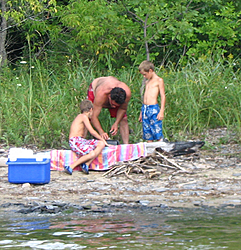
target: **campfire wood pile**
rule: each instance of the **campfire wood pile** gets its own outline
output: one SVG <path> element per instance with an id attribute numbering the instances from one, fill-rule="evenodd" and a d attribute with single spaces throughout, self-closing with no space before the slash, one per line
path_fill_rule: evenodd
<path id="1" fill-rule="evenodd" d="M 138 181 L 133 178 L 134 175 L 131 176 L 131 174 L 143 174 L 147 179 L 151 179 L 158 178 L 163 174 L 169 175 L 169 179 L 174 175 L 178 174 L 179 173 L 190 173 L 186 169 L 182 167 L 178 164 L 172 159 L 169 159 L 167 156 L 157 151 L 151 155 L 131 161 L 128 161 L 116 164 L 110 170 L 103 174 L 103 176 L 111 177 L 120 175 L 124 175 L 129 179 L 136 181 Z"/>
<path id="2" fill-rule="evenodd" d="M 152 153 L 145 157 L 130 161 L 120 162 L 115 165 L 113 165 L 111 169 L 103 174 L 103 176 L 110 177 L 116 176 L 123 175 L 130 179 L 134 181 L 139 181 L 134 179 L 135 174 L 142 174 L 148 179 L 152 179 L 161 178 L 161 175 L 169 175 L 169 180 L 175 175 L 181 173 L 191 173 L 174 161 L 174 157 L 178 155 L 187 155 L 196 152 L 196 150 L 204 145 L 204 142 L 201 143 L 199 142 L 194 143 L 196 147 L 194 151 L 192 146 L 192 151 L 189 150 L 190 142 L 186 143 L 186 149 L 183 143 L 181 143 L 182 147 L 176 147 L 177 145 L 179 146 L 180 144 L 178 141 L 174 148 L 179 148 L 176 150 L 164 150 L 163 147 L 157 147 Z M 166 148 L 171 148 L 168 144 Z"/>

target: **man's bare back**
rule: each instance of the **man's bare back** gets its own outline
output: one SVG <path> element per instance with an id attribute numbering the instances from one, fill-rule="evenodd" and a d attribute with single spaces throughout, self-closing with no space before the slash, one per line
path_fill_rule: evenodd
<path id="1" fill-rule="evenodd" d="M 98 105 L 101 105 L 102 108 L 111 108 L 111 105 L 110 105 L 108 96 L 113 88 L 117 87 L 121 88 L 125 90 L 127 96 L 127 100 L 129 101 L 131 93 L 131 92 L 128 86 L 124 83 L 120 81 L 116 78 L 112 76 L 107 76 L 109 77 L 100 77 L 95 79 L 92 83 L 93 92 L 95 97 L 95 102 L 98 102 Z M 124 106 L 126 105 L 121 105 Z"/>

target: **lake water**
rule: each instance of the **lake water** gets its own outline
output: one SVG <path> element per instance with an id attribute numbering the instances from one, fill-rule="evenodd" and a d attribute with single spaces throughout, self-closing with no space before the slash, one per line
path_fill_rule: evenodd
<path id="1" fill-rule="evenodd" d="M 68 214 L 30 214 L 24 215 L 13 212 L 9 213 L 5 211 L 0 212 L 0 249 L 44 249 L 48 250 L 53 249 L 134 249 L 197 249 L 240 249 L 241 241 L 241 209 L 233 207 L 229 209 L 164 209 L 160 210 L 146 209 L 125 209 L 117 210 L 112 213 L 94 213 L 79 211 Z"/>

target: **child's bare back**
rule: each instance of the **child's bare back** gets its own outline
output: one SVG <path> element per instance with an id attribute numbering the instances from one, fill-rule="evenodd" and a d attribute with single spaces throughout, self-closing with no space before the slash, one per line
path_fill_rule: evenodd
<path id="1" fill-rule="evenodd" d="M 86 118 L 87 118 L 85 114 L 79 114 L 74 120 L 71 125 L 70 129 L 69 138 L 75 137 L 79 137 L 86 138 L 87 134 L 87 132 L 88 132 L 83 120 Z"/>

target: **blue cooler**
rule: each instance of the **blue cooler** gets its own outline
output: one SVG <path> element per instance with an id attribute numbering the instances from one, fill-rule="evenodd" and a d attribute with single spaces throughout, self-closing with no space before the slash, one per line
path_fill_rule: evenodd
<path id="1" fill-rule="evenodd" d="M 8 181 L 11 183 L 22 183 L 41 184 L 45 184 L 50 182 L 50 159 L 46 158 L 39 159 L 33 158 L 18 158 L 14 159 L 10 157 L 6 163 L 8 166 Z"/>

